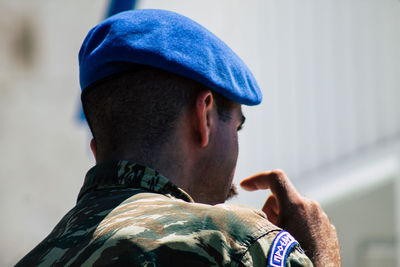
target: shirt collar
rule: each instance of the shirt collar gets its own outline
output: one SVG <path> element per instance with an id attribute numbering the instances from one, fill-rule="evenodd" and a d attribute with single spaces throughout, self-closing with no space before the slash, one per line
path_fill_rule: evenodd
<path id="1" fill-rule="evenodd" d="M 78 201 L 89 191 L 101 188 L 140 188 L 157 193 L 166 195 L 168 194 L 188 202 L 194 202 L 192 198 L 184 191 L 169 181 L 168 179 L 158 172 L 148 167 L 136 163 L 132 163 L 128 161 L 122 160 L 117 162 L 110 162 L 98 164 L 89 170 L 87 174 L 83 185 L 78 196 Z"/>

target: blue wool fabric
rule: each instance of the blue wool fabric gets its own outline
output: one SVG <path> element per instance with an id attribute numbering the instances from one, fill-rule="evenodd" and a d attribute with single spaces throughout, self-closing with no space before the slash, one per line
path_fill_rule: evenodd
<path id="1" fill-rule="evenodd" d="M 83 43 L 79 53 L 80 77 L 80 83 L 83 90 L 95 82 L 114 74 L 122 72 L 135 67 L 139 68 L 143 65 L 155 67 L 189 78 L 205 85 L 211 89 L 238 103 L 248 105 L 255 105 L 260 103 L 262 99 L 262 94 L 252 73 L 240 58 L 222 41 L 202 26 L 186 17 L 170 11 L 147 9 L 122 12 L 107 19 L 92 29 L 88 34 Z"/>

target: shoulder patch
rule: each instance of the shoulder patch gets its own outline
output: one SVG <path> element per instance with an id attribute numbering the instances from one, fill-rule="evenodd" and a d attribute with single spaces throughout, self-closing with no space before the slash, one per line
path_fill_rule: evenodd
<path id="1" fill-rule="evenodd" d="M 268 267 L 284 267 L 286 263 L 286 260 L 293 247 L 300 244 L 286 231 L 281 231 L 275 238 L 271 246 L 270 253 L 269 251 Z"/>

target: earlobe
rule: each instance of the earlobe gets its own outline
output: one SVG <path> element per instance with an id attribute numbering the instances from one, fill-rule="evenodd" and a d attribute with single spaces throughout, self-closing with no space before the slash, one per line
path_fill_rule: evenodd
<path id="1" fill-rule="evenodd" d="M 96 143 L 93 137 L 90 142 L 90 147 L 94 156 L 94 157 L 97 162 L 97 148 Z"/>
<path id="2" fill-rule="evenodd" d="M 212 124 L 212 119 L 211 112 L 213 108 L 213 97 L 211 91 L 205 91 L 200 93 L 197 97 L 196 102 L 196 111 L 195 113 L 197 118 L 196 123 L 197 121 L 197 126 L 200 144 L 201 147 L 205 147 L 209 144 L 210 131 Z"/>

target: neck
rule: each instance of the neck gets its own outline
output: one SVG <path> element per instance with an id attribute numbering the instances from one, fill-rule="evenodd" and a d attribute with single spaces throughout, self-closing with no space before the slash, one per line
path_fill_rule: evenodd
<path id="1" fill-rule="evenodd" d="M 99 163 L 122 160 L 125 160 L 149 167 L 157 171 L 167 178 L 170 181 L 182 189 L 190 195 L 192 194 L 189 180 L 191 176 L 189 172 L 191 164 L 187 154 L 183 148 L 184 146 L 182 141 L 177 141 L 169 140 L 164 146 L 153 153 L 145 153 L 140 147 L 122 146 L 125 149 L 121 150 L 114 149 L 114 151 L 106 153 L 102 153 L 100 158 L 98 153 L 96 161 Z M 176 137 L 175 140 L 179 140 Z"/>

